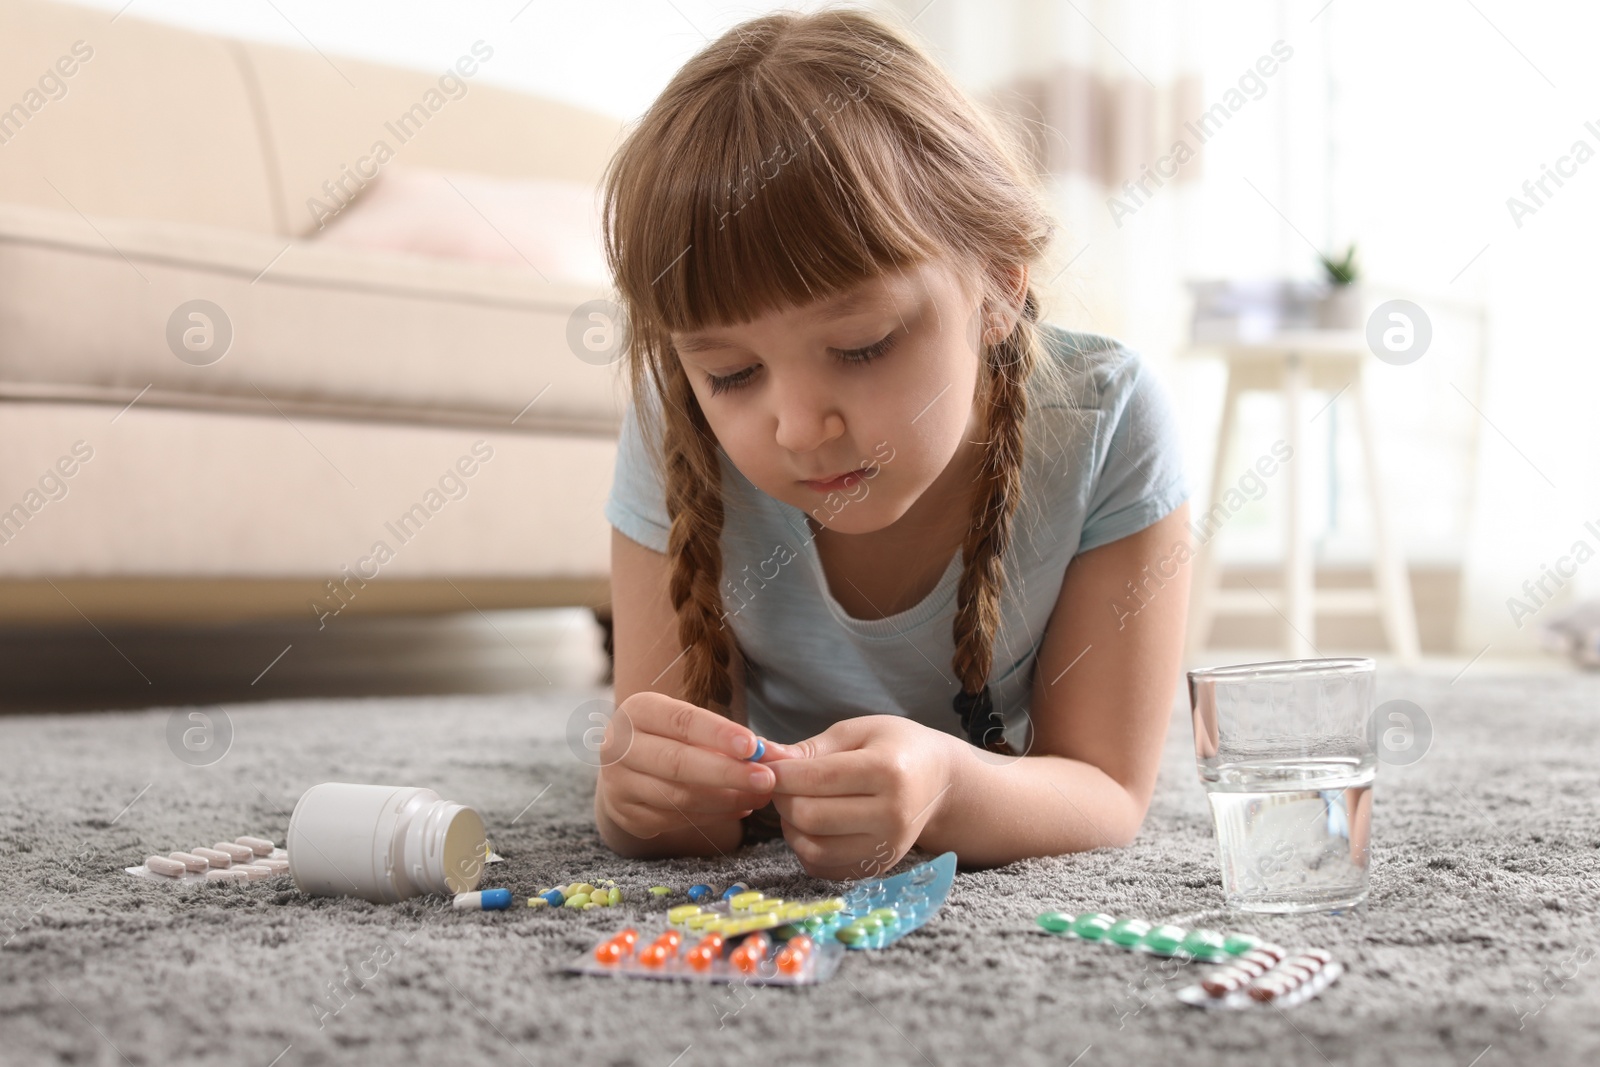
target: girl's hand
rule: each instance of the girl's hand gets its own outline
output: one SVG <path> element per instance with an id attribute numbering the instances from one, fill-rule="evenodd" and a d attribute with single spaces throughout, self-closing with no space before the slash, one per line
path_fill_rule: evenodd
<path id="1" fill-rule="evenodd" d="M 655 692 L 642 690 L 626 698 L 614 714 L 601 745 L 597 805 L 619 829 L 637 838 L 651 838 L 669 831 L 721 822 L 734 822 L 770 801 L 775 776 L 765 764 L 747 762 L 757 743 L 751 730 L 707 709 Z"/>
<path id="2" fill-rule="evenodd" d="M 834 880 L 876 877 L 892 867 L 915 844 L 926 825 L 940 813 L 941 804 L 950 788 L 956 750 L 965 741 L 896 715 L 870 715 L 841 720 L 819 735 L 791 746 L 766 742 L 776 782 L 773 801 L 782 819 L 783 834 L 809 875 Z"/>

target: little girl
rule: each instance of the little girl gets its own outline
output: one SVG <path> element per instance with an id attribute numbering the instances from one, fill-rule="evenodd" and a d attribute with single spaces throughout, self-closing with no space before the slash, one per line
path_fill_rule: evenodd
<path id="1" fill-rule="evenodd" d="M 597 829 L 611 849 L 629 856 L 713 855 L 780 830 L 809 874 L 838 880 L 879 875 L 916 845 L 976 866 L 1131 842 L 1149 805 L 1178 677 L 1188 590 L 1187 488 L 1167 395 L 1136 354 L 1113 340 L 1042 323 L 1029 277 L 1055 228 L 1014 147 L 920 48 L 878 18 L 849 8 L 755 18 L 728 32 L 687 63 L 628 136 L 605 175 L 605 245 L 628 320 L 626 363 L 631 390 L 606 516 L 611 523 L 616 712 L 606 732 L 595 798 Z"/>

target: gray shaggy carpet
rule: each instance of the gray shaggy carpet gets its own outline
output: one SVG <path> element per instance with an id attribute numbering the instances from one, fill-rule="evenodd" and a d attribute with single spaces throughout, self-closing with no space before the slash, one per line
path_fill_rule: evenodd
<path id="1" fill-rule="evenodd" d="M 1349 971 L 1317 1000 L 1290 1010 L 1203 1014 L 1172 996 L 1192 976 L 1152 958 L 1040 934 L 1032 920 L 1042 909 L 1098 909 L 1153 918 L 1211 916 L 1221 900 L 1214 843 L 1180 691 L 1156 799 L 1134 845 L 960 874 L 946 907 L 929 925 L 882 952 L 851 953 L 831 983 L 804 989 L 721 987 L 569 976 L 559 966 L 626 921 L 655 925 L 671 902 L 646 895 L 648 885 L 743 882 L 784 896 L 816 896 L 838 887 L 806 878 L 781 840 L 708 861 L 628 862 L 609 854 L 592 830 L 592 771 L 571 754 L 565 735 L 572 710 L 606 690 L 550 690 L 521 696 L 301 701 L 201 709 L 232 724 L 232 750 L 214 766 L 188 767 L 168 750 L 170 710 L 0 717 L 0 1062 L 98 1064 L 230 1063 L 258 1067 L 345 1063 L 636 1065 L 690 1067 L 711 1063 L 1105 1064 L 1109 1063 L 1436 1064 L 1459 1067 L 1600 1062 L 1596 953 L 1600 830 L 1595 815 L 1600 677 L 1497 674 L 1480 665 L 1461 679 L 1380 669 L 1378 698 L 1415 700 L 1433 722 L 1431 749 L 1414 765 L 1381 767 L 1374 799 L 1372 892 L 1367 907 L 1348 917 L 1215 919 L 1214 924 L 1332 950 Z M 145 855 L 255 832 L 283 841 L 290 809 L 303 789 L 326 779 L 427 785 L 481 809 L 503 863 L 490 880 L 523 894 L 550 884 L 613 877 L 628 896 L 619 910 L 463 913 L 432 897 L 391 905 L 302 897 L 287 880 L 177 888 L 124 874 Z"/>

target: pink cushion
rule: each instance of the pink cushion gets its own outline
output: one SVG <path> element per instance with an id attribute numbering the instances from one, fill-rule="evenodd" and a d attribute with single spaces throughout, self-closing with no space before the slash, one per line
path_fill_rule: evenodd
<path id="1" fill-rule="evenodd" d="M 599 192 L 593 185 L 557 179 L 503 179 L 475 173 L 443 171 L 390 164 L 362 189 L 357 197 L 309 238 L 325 244 L 435 258 L 491 263 L 535 270 L 547 280 L 609 284 L 599 227 Z"/>

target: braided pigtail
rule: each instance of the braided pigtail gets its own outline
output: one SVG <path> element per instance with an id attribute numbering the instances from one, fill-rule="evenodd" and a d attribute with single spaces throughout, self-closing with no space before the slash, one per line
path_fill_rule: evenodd
<path id="1" fill-rule="evenodd" d="M 721 534 L 724 519 L 718 447 L 684 373 L 678 368 L 667 376 L 673 415 L 667 419 L 664 440 L 666 506 L 671 520 L 668 554 L 672 562 L 669 589 L 684 652 L 684 700 L 732 718 L 732 687 L 730 661 L 737 642 L 722 621 L 723 612 L 719 583 L 722 575 Z"/>
<path id="2" fill-rule="evenodd" d="M 1013 517 L 1022 495 L 1024 428 L 1028 407 L 1026 384 L 1038 358 L 1037 306 L 1031 287 L 1027 292 L 1020 318 L 1009 336 L 986 350 L 985 453 L 975 497 L 974 517 L 963 545 L 963 561 L 954 626 L 955 650 L 952 663 L 962 686 L 953 703 L 969 742 L 991 751 L 1009 752 L 999 711 L 993 705 L 988 683 L 993 657 L 993 646 L 1000 623 L 1005 554 L 1010 542 Z"/>

